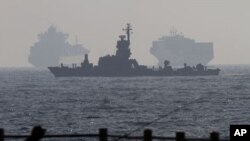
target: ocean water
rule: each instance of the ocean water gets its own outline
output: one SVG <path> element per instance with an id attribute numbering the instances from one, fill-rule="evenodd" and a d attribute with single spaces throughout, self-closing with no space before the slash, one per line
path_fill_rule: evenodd
<path id="1" fill-rule="evenodd" d="M 142 133 L 145 128 L 152 128 L 155 135 L 174 136 L 176 131 L 185 131 L 189 137 L 207 137 L 211 131 L 215 131 L 220 132 L 223 137 L 229 136 L 229 124 L 250 124 L 250 66 L 246 65 L 229 65 L 227 66 L 217 66 L 223 70 L 219 76 L 185 77 L 133 77 L 129 78 L 123 77 L 113 77 L 115 78 L 103 77 L 73 78 L 56 78 L 47 70 L 42 70 L 26 68 L 18 69 L 0 69 L 0 126 L 5 129 L 5 134 L 29 134 L 32 126 L 39 125 L 47 129 L 47 133 L 51 134 L 74 133 L 97 133 L 99 128 L 109 128 L 109 133 L 138 135 Z"/>

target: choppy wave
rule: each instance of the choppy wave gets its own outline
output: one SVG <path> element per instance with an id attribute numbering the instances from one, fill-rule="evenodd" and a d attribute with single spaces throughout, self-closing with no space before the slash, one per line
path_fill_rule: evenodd
<path id="1" fill-rule="evenodd" d="M 189 136 L 208 136 L 208 132 L 213 131 L 221 132 L 223 136 L 228 136 L 229 124 L 249 124 L 250 82 L 250 66 L 221 66 L 223 71 L 220 76 L 188 77 L 142 77 L 126 78 L 122 77 L 116 78 L 101 77 L 95 78 L 54 78 L 47 70 L 27 69 L 0 69 L 0 125 L 5 128 L 7 133 L 28 133 L 33 125 L 41 125 L 45 128 L 47 128 L 49 133 L 76 133 L 97 132 L 100 127 L 107 127 L 113 133 L 127 133 L 136 130 L 135 134 L 141 134 L 144 128 L 150 128 L 154 129 L 154 134 L 161 135 L 174 135 L 174 131 L 186 131 Z"/>

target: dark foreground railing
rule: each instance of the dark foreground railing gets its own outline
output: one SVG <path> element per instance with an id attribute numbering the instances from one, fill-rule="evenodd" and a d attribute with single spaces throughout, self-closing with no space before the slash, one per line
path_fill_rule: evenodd
<path id="1" fill-rule="evenodd" d="M 210 137 L 206 139 L 204 138 L 186 138 L 184 132 L 176 132 L 176 136 L 174 137 L 169 137 L 155 136 L 154 137 L 151 129 L 145 129 L 143 135 L 144 136 L 138 136 L 118 135 L 112 135 L 108 134 L 108 129 L 104 128 L 99 129 L 99 133 L 97 134 L 66 134 L 50 135 L 46 135 L 45 132 L 46 130 L 41 128 L 40 126 L 37 126 L 33 128 L 31 135 L 5 135 L 3 129 L 0 129 L 0 141 L 4 141 L 4 139 L 23 139 L 26 141 L 38 141 L 44 138 L 92 138 L 99 139 L 99 141 L 118 141 L 123 139 L 130 140 L 153 141 L 151 140 L 178 141 L 230 141 L 228 140 L 223 140 L 219 138 L 219 133 L 215 132 L 210 133 Z"/>

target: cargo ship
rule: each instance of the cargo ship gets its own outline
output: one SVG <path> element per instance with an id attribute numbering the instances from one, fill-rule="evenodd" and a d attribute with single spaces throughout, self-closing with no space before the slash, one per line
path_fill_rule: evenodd
<path id="1" fill-rule="evenodd" d="M 157 40 L 152 42 L 152 47 L 150 50 L 151 54 L 155 56 L 156 57 L 158 61 L 158 65 L 164 65 L 164 60 L 169 60 L 173 66 L 181 66 L 185 63 L 186 63 L 190 65 L 195 65 L 199 63 L 206 65 L 214 58 L 213 43 L 211 42 L 198 42 L 193 39 L 186 37 L 181 33 L 177 33 L 177 29 L 173 29 L 170 31 L 170 35 L 161 37 Z"/>
<path id="2" fill-rule="evenodd" d="M 69 67 L 62 64 L 59 66 L 48 67 L 51 73 L 56 77 L 100 77 L 98 76 L 105 77 L 127 77 L 148 76 L 195 76 L 214 75 L 218 75 L 220 71 L 218 68 L 214 69 L 210 69 L 205 66 L 201 64 L 198 64 L 194 66 L 188 66 L 185 62 L 183 67 L 176 69 L 170 65 L 170 61 L 166 60 L 164 62 L 164 66 L 156 68 L 152 67 L 150 68 L 144 65 L 139 64 L 136 59 L 130 58 L 131 54 L 130 45 L 130 36 L 132 28 L 128 23 L 125 29 L 126 35 L 119 35 L 120 40 L 117 41 L 116 49 L 117 48 L 115 55 L 108 55 L 100 57 L 97 65 L 93 65 L 93 63 L 89 63 L 88 54 L 85 54 L 84 61 L 78 67 L 76 64 L 72 64 L 72 67 Z"/>
<path id="3" fill-rule="evenodd" d="M 71 58 L 75 57 L 82 56 L 90 51 L 83 46 L 84 45 L 78 44 L 77 38 L 76 40 L 76 44 L 74 45 L 70 44 L 67 40 L 68 40 L 69 35 L 64 33 L 60 31 L 54 26 L 50 26 L 47 31 L 38 35 L 38 40 L 30 49 L 30 53 L 28 59 L 29 62 L 35 67 L 43 68 L 47 68 L 49 66 L 58 65 L 61 61 L 63 59 L 68 57 Z M 79 61 L 80 63 L 80 58 Z"/>

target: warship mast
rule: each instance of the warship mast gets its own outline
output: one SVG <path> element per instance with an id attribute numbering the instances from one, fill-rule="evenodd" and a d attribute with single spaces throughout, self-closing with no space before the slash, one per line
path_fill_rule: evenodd
<path id="1" fill-rule="evenodd" d="M 130 30 L 132 30 L 131 24 L 128 23 L 126 28 L 122 30 L 126 31 L 128 44 L 130 45 Z"/>

